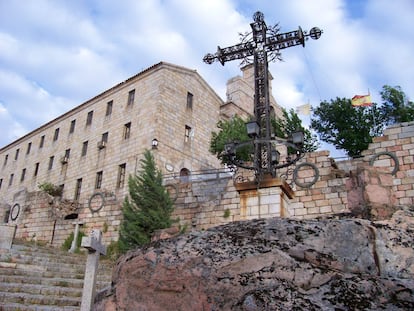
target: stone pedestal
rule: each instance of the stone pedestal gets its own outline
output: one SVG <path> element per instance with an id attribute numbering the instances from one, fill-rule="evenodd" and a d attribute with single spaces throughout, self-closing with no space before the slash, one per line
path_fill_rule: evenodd
<path id="1" fill-rule="evenodd" d="M 285 181 L 279 178 L 272 178 L 268 177 L 261 181 L 260 184 L 251 181 L 235 184 L 236 189 L 239 193 L 240 197 L 240 218 L 244 220 L 275 217 L 286 217 L 290 216 L 288 210 L 289 200 L 294 197 L 293 191 Z"/>

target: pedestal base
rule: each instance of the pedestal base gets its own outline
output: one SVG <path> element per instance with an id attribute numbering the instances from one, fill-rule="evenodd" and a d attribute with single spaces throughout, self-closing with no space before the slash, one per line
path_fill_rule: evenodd
<path id="1" fill-rule="evenodd" d="M 266 178 L 259 183 L 251 182 L 252 181 L 235 184 L 236 189 L 240 195 L 240 215 L 241 219 L 249 220 L 252 219 L 276 217 L 286 217 L 290 216 L 287 208 L 290 202 L 289 200 L 294 197 L 294 192 L 287 183 L 279 178 Z"/>

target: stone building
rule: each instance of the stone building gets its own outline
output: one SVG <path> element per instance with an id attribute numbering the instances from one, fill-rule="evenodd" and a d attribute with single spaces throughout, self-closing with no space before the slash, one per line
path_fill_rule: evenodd
<path id="1" fill-rule="evenodd" d="M 227 119 L 232 117 L 235 115 L 241 116 L 242 118 L 246 119 L 253 114 L 254 84 L 254 68 L 253 64 L 249 64 L 241 68 L 243 75 L 234 77 L 228 80 L 227 85 L 227 90 L 226 94 L 227 98 L 226 102 L 221 105 L 221 119 Z M 271 81 L 273 78 L 269 71 L 269 84 L 270 104 L 277 116 L 282 116 L 282 109 L 276 102 L 272 94 L 272 86 Z"/>
<path id="2" fill-rule="evenodd" d="M 153 140 L 158 142 L 158 149 L 154 153 L 159 168 L 164 172 L 187 172 L 217 167 L 219 164 L 216 158 L 208 152 L 209 141 L 211 132 L 215 128 L 223 101 L 196 71 L 162 62 L 147 69 L 109 89 L 6 146 L 0 149 L 0 203 L 12 205 L 16 194 L 26 191 L 37 191 L 40 183 L 48 182 L 62 187 L 64 198 L 81 202 L 85 201 L 96 191 L 109 191 L 123 197 L 127 190 L 126 182 L 129 174 L 133 174 L 139 167 L 139 161 L 144 150 L 151 149 Z"/>
<path id="3" fill-rule="evenodd" d="M 110 234 L 107 239 L 116 239 L 116 227 L 120 224 L 122 202 L 128 190 L 127 185 L 128 176 L 140 169 L 140 160 L 145 149 L 152 149 L 158 167 L 165 175 L 186 176 L 196 172 L 220 167 L 219 160 L 208 151 L 212 131 L 217 130 L 217 120 L 229 118 L 237 114 L 246 117 L 253 112 L 253 65 L 242 67 L 242 75 L 229 80 L 227 86 L 227 102 L 223 101 L 196 71 L 164 62 L 160 62 L 109 89 L 4 147 L 0 149 L 0 221 L 17 224 L 17 237 L 29 237 L 42 231 L 44 240 L 49 235 L 55 237 L 59 229 L 71 230 L 73 219 L 77 219 L 91 227 L 109 226 Z M 39 184 L 50 183 L 61 189 L 62 194 L 57 202 L 39 195 Z M 271 102 L 277 112 L 279 108 L 272 96 Z M 104 211 L 97 209 L 105 205 Z"/>

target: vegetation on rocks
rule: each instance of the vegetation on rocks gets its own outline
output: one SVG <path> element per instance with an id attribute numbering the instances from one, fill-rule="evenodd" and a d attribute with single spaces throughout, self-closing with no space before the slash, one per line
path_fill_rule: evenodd
<path id="1" fill-rule="evenodd" d="M 60 197 L 62 194 L 62 187 L 54 185 L 54 184 L 49 182 L 45 182 L 38 185 L 39 189 L 47 193 L 52 196 L 56 197 Z"/>

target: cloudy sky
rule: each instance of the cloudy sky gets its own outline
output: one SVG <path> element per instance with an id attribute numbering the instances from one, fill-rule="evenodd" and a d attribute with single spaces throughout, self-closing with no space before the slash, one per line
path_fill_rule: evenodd
<path id="1" fill-rule="evenodd" d="M 98 0 L 34 0 L 20 1 L 0 0 L 0 148 L 56 117 L 153 64 L 164 61 L 197 70 L 224 100 L 226 80 L 240 74 L 238 61 L 226 63 L 224 67 L 217 63 L 210 65 L 203 63 L 202 58 L 207 52 L 215 52 L 218 45 L 225 47 L 239 42 L 239 33 L 249 31 L 254 11 L 262 11 L 269 26 L 278 23 L 282 32 L 294 31 L 300 26 L 306 31 L 317 25 L 324 32 L 320 40 L 307 40 L 305 48 L 298 46 L 282 50 L 283 62 L 271 63 L 270 68 L 273 75 L 273 94 L 279 104 L 289 109 L 308 102 L 315 107 L 320 101 L 338 97 L 350 98 L 354 95 L 370 92 L 375 102 L 381 102 L 379 93 L 383 85 L 400 86 L 410 99 L 414 100 L 414 26 L 414 0 L 278 0 Z M 304 124 L 310 121 L 303 117 Z"/>

